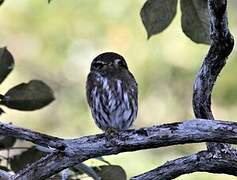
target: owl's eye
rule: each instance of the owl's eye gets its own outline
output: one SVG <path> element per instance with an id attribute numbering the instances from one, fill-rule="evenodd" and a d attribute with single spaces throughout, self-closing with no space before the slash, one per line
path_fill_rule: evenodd
<path id="1" fill-rule="evenodd" d="M 94 68 L 96 69 L 100 69 L 105 65 L 101 62 L 97 62 L 93 64 Z"/>
<path id="2" fill-rule="evenodd" d="M 126 63 L 122 60 L 120 59 L 116 59 L 115 63 L 121 67 L 123 67 L 127 68 L 127 67 Z"/>
<path id="3" fill-rule="evenodd" d="M 122 62 L 121 60 L 117 63 L 121 66 L 124 66 L 123 60 Z"/>

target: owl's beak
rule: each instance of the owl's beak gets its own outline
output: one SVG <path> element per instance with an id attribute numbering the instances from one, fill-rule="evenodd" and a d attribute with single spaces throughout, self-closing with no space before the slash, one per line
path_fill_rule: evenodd
<path id="1" fill-rule="evenodd" d="M 108 62 L 108 67 L 112 69 L 116 68 L 115 67 L 115 66 L 111 61 L 109 64 Z"/>
<path id="2" fill-rule="evenodd" d="M 119 66 L 115 63 L 111 62 L 110 61 L 107 65 L 107 68 L 112 71 L 116 70 L 116 68 L 117 70 Z"/>

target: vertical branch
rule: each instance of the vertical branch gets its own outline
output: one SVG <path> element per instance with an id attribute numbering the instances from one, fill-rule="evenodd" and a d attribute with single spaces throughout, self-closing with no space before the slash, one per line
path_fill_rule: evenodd
<path id="1" fill-rule="evenodd" d="M 225 65 L 227 57 L 231 52 L 233 48 L 234 42 L 231 34 L 228 29 L 227 8 L 227 0 L 208 0 L 208 8 L 210 19 L 210 32 L 211 46 L 207 55 L 205 58 L 203 63 L 198 73 L 197 73 L 193 88 L 193 110 L 196 118 L 211 119 L 215 120 L 211 109 L 211 95 L 215 81 L 216 81 L 217 77 Z M 207 143 L 207 148 L 211 151 L 224 148 L 228 148 L 230 146 L 225 144 Z"/>

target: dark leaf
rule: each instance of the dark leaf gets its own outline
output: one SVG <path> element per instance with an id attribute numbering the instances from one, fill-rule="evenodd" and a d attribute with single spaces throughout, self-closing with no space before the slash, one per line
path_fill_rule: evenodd
<path id="1" fill-rule="evenodd" d="M 112 165 L 102 157 L 97 157 L 94 159 L 96 159 L 105 163 L 108 165 Z"/>
<path id="2" fill-rule="evenodd" d="M 0 7 L 4 2 L 4 0 L 0 0 Z"/>
<path id="3" fill-rule="evenodd" d="M 52 0 L 48 0 L 48 4 L 51 3 Z"/>
<path id="4" fill-rule="evenodd" d="M 99 176 L 100 176 L 102 180 L 126 180 L 127 176 L 126 173 L 122 167 L 115 165 L 103 165 L 105 166 L 100 166 L 95 168 L 95 170 Z"/>
<path id="5" fill-rule="evenodd" d="M 0 48 L 0 82 L 1 84 L 4 80 L 12 70 L 14 66 L 14 59 L 10 52 L 8 51 L 6 47 L 2 47 L 4 48 Z M 0 3 L 2 3 L 1 0 Z"/>
<path id="6" fill-rule="evenodd" d="M 93 178 L 95 180 L 100 180 L 101 178 L 99 176 L 92 167 L 85 165 L 87 164 L 79 163 L 81 164 L 77 164 L 76 166 L 73 166 L 75 167 L 71 170 L 76 171 L 74 170 L 81 172 L 82 172 Z"/>
<path id="7" fill-rule="evenodd" d="M 140 13 L 142 21 L 144 25 L 148 35 L 148 39 L 153 35 L 161 32 L 166 28 L 167 28 L 175 16 L 176 14 L 177 0 L 147 0 L 143 6 Z"/>
<path id="8" fill-rule="evenodd" d="M 3 166 L 0 166 L 0 169 L 4 171 L 9 172 L 10 171 L 7 167 Z"/>
<path id="9" fill-rule="evenodd" d="M 0 109 L 0 115 L 1 115 L 6 112 L 1 108 Z"/>
<path id="10" fill-rule="evenodd" d="M 39 109 L 47 105 L 53 101 L 54 97 L 53 92 L 50 87 L 43 82 L 39 80 L 33 80 L 28 83 L 22 83 L 10 89 L 4 96 L 1 102 L 1 104 L 13 109 L 28 111 Z"/>
<path id="11" fill-rule="evenodd" d="M 42 157 L 46 155 L 47 153 L 42 152 L 38 150 L 34 147 L 32 147 L 27 150 L 22 152 L 21 154 L 13 156 L 10 160 L 11 169 L 15 172 L 16 172 L 22 169 L 28 164 L 34 162 L 38 160 Z"/>
<path id="12" fill-rule="evenodd" d="M 197 43 L 199 43 L 210 44 L 209 29 L 209 17 L 208 13 L 207 0 L 181 0 L 181 9 L 182 15 L 181 20 L 183 32 L 193 41 Z"/>
<path id="13" fill-rule="evenodd" d="M 0 149 L 7 149 L 11 147 L 15 144 L 16 140 L 16 138 L 9 136 L 0 135 Z"/>

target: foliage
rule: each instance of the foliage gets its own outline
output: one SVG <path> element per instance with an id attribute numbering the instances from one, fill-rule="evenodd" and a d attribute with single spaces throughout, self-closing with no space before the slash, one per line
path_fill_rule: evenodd
<path id="1" fill-rule="evenodd" d="M 197 43 L 199 43 L 210 44 L 209 29 L 209 17 L 207 9 L 207 0 L 182 0 L 180 1 L 181 5 L 181 10 L 182 14 L 181 21 L 183 32 L 193 41 Z"/>
<path id="2" fill-rule="evenodd" d="M 28 83 L 22 83 L 8 90 L 4 96 L 2 98 L 0 103 L 3 105 L 7 106 L 7 107 L 19 110 L 30 111 L 39 109 L 47 105 L 53 101 L 54 99 L 53 93 L 51 89 L 43 82 L 39 80 L 33 80 Z"/>
<path id="3" fill-rule="evenodd" d="M 49 86 L 42 81 L 38 80 L 32 80 L 28 83 L 22 83 L 13 87 L 6 92 L 5 95 L 0 95 L 1 99 L 0 104 L 13 109 L 24 111 L 31 111 L 39 109 L 44 107 L 51 103 L 54 99 L 53 92 Z M 96 167 L 95 170 L 85 164 L 79 164 L 73 168 L 70 176 L 75 177 L 84 173 L 96 179 L 109 179 L 112 177 L 111 172 L 116 174 L 117 179 L 126 179 L 126 173 L 121 167 L 117 166 L 109 165 Z M 1 169 L 9 170 L 16 172 L 22 169 L 28 164 L 32 163 L 47 155 L 47 152 L 42 151 L 42 148 L 38 148 L 34 146 L 32 146 L 21 152 L 20 154 L 9 157 L 4 158 L 10 165 L 10 169 L 8 169 L 9 167 L 2 166 Z M 0 48 L 0 82 L 1 84 L 12 70 L 14 66 L 14 61 L 13 57 L 6 47 L 2 47 L 4 48 Z M 13 148 L 14 144 L 16 143 L 17 139 L 13 137 L 6 136 L 0 135 L 0 149 L 4 149 L 8 150 L 14 149 L 15 151 L 18 147 Z M 102 157 L 98 159 L 103 162 L 106 162 Z M 2 108 L 0 112 L 4 112 Z M 55 176 L 60 176 L 59 174 Z"/>
<path id="4" fill-rule="evenodd" d="M 22 83 L 18 85 L 13 87 L 6 92 L 5 95 L 0 95 L 0 105 L 10 108 L 23 111 L 29 111 L 41 109 L 51 103 L 54 99 L 53 92 L 49 86 L 42 81 L 38 80 L 32 80 L 28 83 Z M 14 156 L 10 158 L 9 157 L 5 158 L 8 162 L 10 160 L 11 170 L 16 172 L 24 166 L 30 162 L 32 162 L 42 157 L 43 153 L 42 153 L 33 147 L 28 149 L 27 148 L 27 152 L 23 152 L 19 155 Z M 11 53 L 10 53 L 5 46 L 0 49 L 0 83 L 2 83 L 13 69 L 14 67 L 14 59 Z M 5 149 L 9 151 L 15 144 L 17 140 L 16 138 L 2 135 L 0 137 L 0 149 L 4 150 Z M 4 112 L 2 108 L 0 108 L 1 115 Z"/>
<path id="5" fill-rule="evenodd" d="M 1 105 L 14 109 L 27 111 L 36 110 L 49 104 L 54 98 L 53 93 L 49 87 L 43 81 L 37 80 L 33 80 L 28 83 L 21 83 L 8 90 L 5 95 L 1 95 Z M 209 44 L 210 42 L 208 34 L 209 26 L 207 13 L 206 0 L 180 0 L 182 17 L 181 18 L 181 23 L 183 31 L 189 38 L 195 42 L 200 43 Z M 147 0 L 141 10 L 141 18 L 147 32 L 148 38 L 163 31 L 170 25 L 176 14 L 177 0 Z M 4 80 L 12 70 L 14 66 L 14 61 L 10 52 L 5 48 L 1 48 L 0 51 L 1 58 L 0 65 L 0 82 Z M 171 87 L 178 86 L 185 81 L 183 78 L 177 79 L 183 73 L 183 69 L 178 67 L 174 69 L 167 67 L 172 73 L 170 77 L 166 77 L 165 84 Z M 106 168 L 102 166 L 93 167 L 85 165 L 80 171 L 82 171 L 92 177 L 95 171 L 99 175 L 103 174 L 103 169 L 110 168 L 115 171 L 118 170 L 113 166 L 107 165 Z M 3 136 L 0 140 L 0 144 L 5 149 L 11 148 L 15 143 L 16 139 Z M 38 150 L 34 148 L 32 155 L 30 149 L 18 155 L 24 158 L 25 155 L 37 156 Z M 71 174 L 74 176 L 81 175 L 81 173 L 73 169 Z M 174 84 L 169 84 L 174 77 L 176 77 Z M 177 92 L 177 94 L 184 94 L 183 86 L 181 92 Z M 12 167 L 16 161 L 11 160 L 10 163 Z M 12 159 L 16 160 L 17 156 L 12 157 Z M 20 164 L 24 162 L 24 160 L 20 160 Z M 0 5 L 5 1 L 1 0 Z M 52 0 L 48 0 L 49 4 Z M 187 77 L 191 74 L 187 73 Z"/>
<path id="6" fill-rule="evenodd" d="M 1 99 L 0 104 L 6 106 L 10 108 L 19 110 L 28 111 L 36 110 L 42 108 L 52 102 L 54 99 L 53 91 L 43 82 L 39 80 L 33 80 L 28 83 L 22 83 L 12 88 L 5 93 L 5 95 L 0 95 Z M 13 57 L 6 47 L 2 47 L 4 48 L 0 48 L 0 82 L 1 84 L 12 70 L 14 66 L 14 61 Z"/>
<path id="7" fill-rule="evenodd" d="M 180 0 L 182 17 L 181 21 L 183 32 L 192 40 L 197 43 L 201 43 L 208 44 L 210 43 L 209 32 L 209 19 L 207 7 L 207 0 Z M 157 34 L 163 31 L 172 21 L 176 14 L 177 0 L 147 0 L 141 10 L 141 15 L 142 21 L 147 31 L 148 37 L 149 39 L 153 35 Z"/>
<path id="8" fill-rule="evenodd" d="M 146 2 L 141 10 L 141 15 L 142 21 L 147 31 L 148 37 L 149 38 L 153 35 L 161 32 L 170 24 L 174 17 L 175 17 L 176 13 L 177 0 L 148 0 Z"/>
<path id="9" fill-rule="evenodd" d="M 2 5 L 4 1 L 5 0 L 0 0 L 0 5 Z"/>

